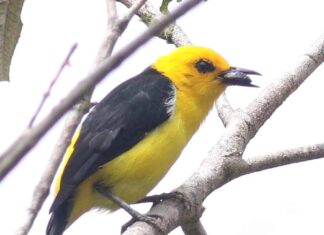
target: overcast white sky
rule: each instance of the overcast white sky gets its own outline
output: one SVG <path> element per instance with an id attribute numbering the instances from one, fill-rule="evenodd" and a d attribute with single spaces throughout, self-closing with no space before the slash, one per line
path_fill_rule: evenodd
<path id="1" fill-rule="evenodd" d="M 78 42 L 79 46 L 71 60 L 71 67 L 65 70 L 53 92 L 41 115 L 45 115 L 88 71 L 99 46 L 105 26 L 105 1 L 65 0 L 26 0 L 22 16 L 24 26 L 11 67 L 11 83 L 0 82 L 0 128 L 1 152 L 24 130 L 50 81 L 53 77 L 72 44 Z M 260 93 L 262 89 L 292 64 L 323 31 L 323 0 L 278 0 L 266 1 L 250 0 L 242 1 L 238 0 L 214 1 L 210 0 L 183 17 L 178 22 L 194 44 L 210 47 L 222 54 L 234 66 L 248 68 L 261 72 L 264 76 L 254 78 L 260 89 L 240 88 L 229 88 L 227 94 L 233 105 L 238 108 L 243 108 Z M 213 193 L 204 204 L 206 208 L 202 221 L 209 234 L 240 235 L 323 234 L 324 230 L 323 216 L 324 206 L 323 197 L 324 159 L 266 171 L 237 179 Z M 302 145 L 323 142 L 324 116 L 323 104 L 324 68 L 322 65 L 305 83 L 296 93 L 292 95 L 264 126 L 246 149 L 246 157 Z M 0 208 L 1 234 L 14 234 L 16 227 L 24 217 L 24 211 L 31 199 L 33 189 L 44 169 L 62 126 L 60 121 L 26 158 L 0 185 Z M 179 160 L 159 185 L 154 189 L 153 193 L 168 192 L 182 183 L 196 168 L 222 133 L 223 128 L 215 112 L 212 112 L 200 130 L 187 147 Z M 92 100 L 98 101 L 118 83 L 138 73 L 160 56 L 175 48 L 158 39 L 153 39 L 126 61 L 103 82 L 99 85 Z M 85 215 L 66 231 L 65 235 L 80 234 L 119 234 L 120 226 L 130 218 L 121 211 L 108 215 L 104 213 L 92 212 Z M 138 18 L 134 18 L 127 31 L 118 43 L 118 49 L 146 28 Z M 53 198 L 49 197 L 32 230 L 31 235 L 44 234 L 48 217 L 48 209 Z M 142 212 L 147 211 L 148 206 L 136 206 Z M 179 229 L 172 234 L 182 234 Z M 124 7 L 119 7 L 119 11 L 124 11 Z"/>

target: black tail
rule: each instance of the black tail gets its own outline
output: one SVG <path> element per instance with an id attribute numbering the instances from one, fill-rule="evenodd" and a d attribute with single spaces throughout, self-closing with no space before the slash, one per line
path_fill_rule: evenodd
<path id="1" fill-rule="evenodd" d="M 57 208 L 53 211 L 50 219 L 48 223 L 46 231 L 46 235 L 62 235 L 64 231 L 66 228 L 68 221 L 68 205 L 65 205 L 68 203 L 63 203 L 62 205 Z"/>

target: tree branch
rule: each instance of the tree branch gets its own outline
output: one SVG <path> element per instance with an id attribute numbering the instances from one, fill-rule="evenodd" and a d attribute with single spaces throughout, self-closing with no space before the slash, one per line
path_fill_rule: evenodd
<path id="1" fill-rule="evenodd" d="M 225 93 L 223 93 L 217 100 L 216 104 L 215 104 L 218 114 L 219 117 L 223 123 L 224 126 L 226 127 L 230 120 L 234 112 L 234 110 L 232 106 L 230 104 L 227 98 Z"/>
<path id="2" fill-rule="evenodd" d="M 290 149 L 284 150 L 273 153 L 267 154 L 246 159 L 247 167 L 241 170 L 247 174 L 256 172 L 261 171 L 266 169 L 270 169 L 275 167 L 282 166 L 290 164 L 295 163 L 322 158 L 324 157 L 324 143 L 312 145 Z"/>
<path id="3" fill-rule="evenodd" d="M 182 231 L 183 229 L 184 234 L 189 235 L 207 235 L 207 234 L 200 220 L 197 220 L 197 221 L 184 224 L 181 225 Z"/>
<path id="4" fill-rule="evenodd" d="M 147 0 L 137 0 L 139 1 L 134 1 L 130 7 L 129 6 L 129 10 L 128 13 L 121 17 L 120 18 L 121 25 L 123 25 L 123 22 L 129 22 L 129 21 L 141 8 Z"/>
<path id="5" fill-rule="evenodd" d="M 191 43 L 189 39 L 182 29 L 177 25 L 175 24 L 171 24 L 163 30 L 163 32 L 159 34 L 159 37 L 167 41 L 168 42 L 173 44 L 178 47 L 181 46 L 187 45 L 191 45 Z M 156 9 L 155 8 L 150 2 L 146 2 L 143 7 L 141 7 L 137 13 L 137 14 L 145 24 L 149 27 L 151 26 L 164 16 L 161 12 Z M 130 7 L 137 1 L 134 0 L 116 0 L 119 2 L 123 4 L 129 8 Z"/>
<path id="6" fill-rule="evenodd" d="M 253 167 L 253 162 L 247 162 L 242 159 L 243 152 L 250 140 L 256 134 L 258 130 L 287 97 L 295 91 L 302 83 L 324 60 L 324 33 L 315 44 L 286 72 L 272 84 L 265 89 L 245 110 L 234 112 L 226 128 L 224 133 L 218 142 L 211 150 L 208 156 L 190 178 L 184 182 L 181 186 L 174 190 L 184 196 L 183 202 L 170 199 L 163 201 L 149 210 L 149 214 L 158 215 L 161 219 L 160 224 L 163 231 L 167 233 L 187 221 L 194 221 L 198 219 L 203 211 L 202 204 L 205 198 L 216 189 L 232 180 L 245 174 L 277 166 L 278 160 L 259 161 L 253 160 L 257 166 Z M 152 226 L 141 222 L 137 222 L 130 227 L 124 234 L 130 235 L 139 234 L 159 234 Z M 297 162 L 307 158 L 300 155 L 296 161 L 290 160 L 282 160 L 282 163 L 287 163 Z M 141 233 L 135 233 L 140 229 Z M 318 150 L 322 150 L 322 145 Z"/>
<path id="7" fill-rule="evenodd" d="M 287 72 L 282 73 L 282 76 L 276 79 L 275 78 L 275 82 L 268 86 L 260 96 L 258 97 L 247 107 L 246 112 L 250 117 L 249 123 L 254 124 L 251 126 L 250 139 L 256 134 L 256 132 L 272 114 L 285 100 L 288 96 L 294 92 L 306 79 L 324 60 L 324 33 L 297 61 L 288 68 Z"/>

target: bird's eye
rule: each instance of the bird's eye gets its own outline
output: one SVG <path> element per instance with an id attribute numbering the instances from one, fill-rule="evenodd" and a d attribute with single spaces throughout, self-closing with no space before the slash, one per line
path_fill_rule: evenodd
<path id="1" fill-rule="evenodd" d="M 196 62 L 195 66 L 200 73 L 204 73 L 213 72 L 215 69 L 214 65 L 210 62 L 208 60 L 202 59 L 197 62 Z"/>

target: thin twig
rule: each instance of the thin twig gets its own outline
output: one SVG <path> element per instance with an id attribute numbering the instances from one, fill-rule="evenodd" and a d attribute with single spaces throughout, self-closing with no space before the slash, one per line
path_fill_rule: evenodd
<path id="1" fill-rule="evenodd" d="M 216 103 L 216 107 L 218 114 L 218 115 L 222 122 L 225 127 L 226 127 L 229 121 L 234 112 L 234 110 L 230 104 L 227 98 L 225 93 L 223 93 L 218 99 Z"/>
<path id="2" fill-rule="evenodd" d="M 116 23 L 118 18 L 117 13 L 116 4 L 115 0 L 106 0 L 107 12 L 108 17 L 107 28 L 106 33 L 100 47 L 95 61 L 94 68 L 95 68 L 111 55 L 113 49 L 117 40 L 121 33 L 122 32 L 118 32 L 118 26 Z"/>
<path id="3" fill-rule="evenodd" d="M 324 158 L 324 143 L 320 143 L 322 144 L 317 144 L 284 150 L 273 153 L 258 156 L 251 158 L 246 159 L 247 166 L 245 169 L 246 174 L 252 173 L 280 166 L 289 165 L 287 164 L 297 163 L 305 161 L 318 159 L 320 158 Z"/>
<path id="4" fill-rule="evenodd" d="M 31 119 L 28 125 L 28 129 L 32 127 L 34 122 L 39 114 L 46 101 L 50 95 L 52 89 L 58 80 L 61 74 L 66 66 L 70 65 L 70 59 L 77 47 L 77 43 L 76 43 L 74 44 L 73 44 L 65 58 L 59 69 L 57 73 L 51 82 L 48 88 L 44 94 L 42 99 L 38 107 L 37 108 L 35 113 Z"/>
<path id="5" fill-rule="evenodd" d="M 107 13 L 108 17 L 108 22 L 107 26 L 108 25 L 112 23 L 117 20 L 118 15 L 117 14 L 116 1 L 114 0 L 106 0 Z M 108 31 L 112 31 L 111 29 Z"/>
<path id="6" fill-rule="evenodd" d="M 132 4 L 129 8 L 129 11 L 123 16 L 119 18 L 121 19 L 118 19 L 122 22 L 129 22 L 129 21 L 139 10 L 144 4 L 147 0 L 138 0 L 133 3 Z"/>

